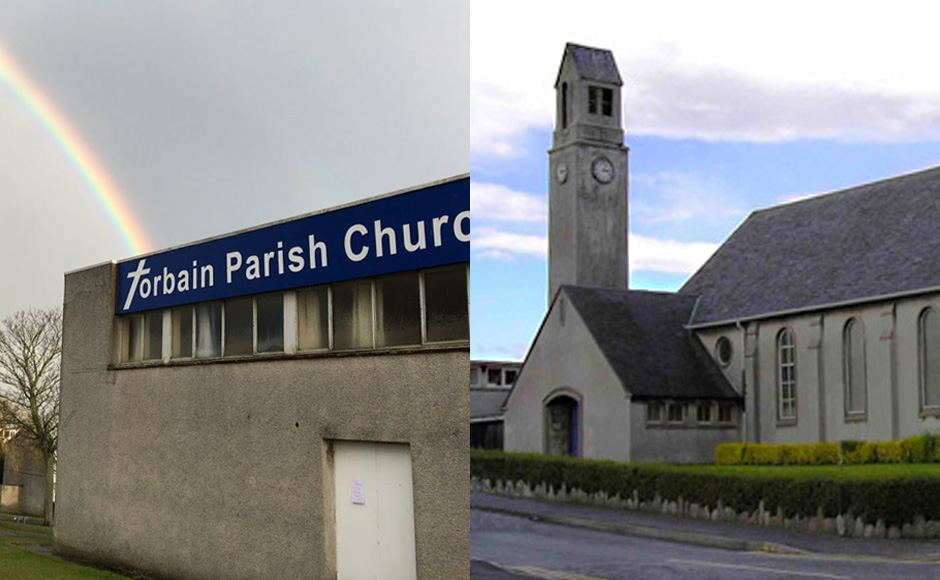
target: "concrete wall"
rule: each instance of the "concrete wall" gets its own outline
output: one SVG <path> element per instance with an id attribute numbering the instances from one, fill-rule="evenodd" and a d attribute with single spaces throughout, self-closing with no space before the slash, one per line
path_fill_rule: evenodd
<path id="1" fill-rule="evenodd" d="M 924 308 L 931 305 L 940 312 L 940 296 L 928 295 L 860 305 L 746 323 L 744 331 L 732 325 L 701 330 L 696 333 L 711 353 L 719 336 L 727 336 L 734 345 L 735 355 L 725 374 L 740 391 L 746 384 L 747 440 L 775 443 L 856 440 L 887 440 L 940 431 L 940 413 L 922 411 L 918 353 L 918 319 Z M 846 390 L 843 366 L 843 334 L 846 323 L 851 317 L 860 322 L 864 328 L 865 346 L 867 407 L 865 415 L 853 416 L 846 413 Z M 796 422 L 779 421 L 777 417 L 776 336 L 783 327 L 791 328 L 795 336 L 798 416 Z M 739 347 L 744 341 L 748 342 L 741 357 Z"/>
<path id="2" fill-rule="evenodd" d="M 588 458 L 603 458 L 624 461 L 631 460 L 630 402 L 627 394 L 594 341 L 582 319 L 563 292 L 549 312 L 538 337 L 532 346 L 523 370 L 508 400 L 505 418 L 505 447 L 508 451 L 545 453 L 545 404 L 557 393 L 567 394 L 580 401 L 581 455 Z"/>
<path id="3" fill-rule="evenodd" d="M 630 407 L 630 416 L 632 451 L 631 456 L 633 461 L 645 462 L 692 463 L 714 463 L 714 447 L 721 443 L 740 441 L 739 427 L 735 426 L 709 425 L 696 425 L 696 404 L 690 403 L 686 413 L 686 422 L 681 425 L 667 424 L 648 426 L 646 422 L 646 401 L 633 401 Z M 667 412 L 663 406 L 663 413 Z"/>
<path id="4" fill-rule="evenodd" d="M 8 514 L 20 514 L 20 506 L 19 497 L 22 486 L 16 485 L 0 485 L 0 512 Z"/>
<path id="5" fill-rule="evenodd" d="M 55 544 L 58 554 L 135 568 L 160 578 L 241 580 L 329 578 L 335 576 L 335 529 L 330 441 L 344 440 L 409 443 L 413 469 L 418 579 L 467 578 L 469 498 L 468 398 L 469 350 L 467 346 L 354 356 L 282 357 L 277 360 L 223 361 L 117 369 L 110 367 L 114 329 L 114 267 L 105 265 L 66 275 L 62 391 Z"/>
<path id="6" fill-rule="evenodd" d="M 566 57 L 562 62 L 558 92 L 563 82 L 569 86 L 569 125 L 564 129 L 556 118 L 553 148 L 549 153 L 549 303 L 561 285 L 593 286 L 612 288 L 627 288 L 628 284 L 628 154 L 623 142 L 619 86 L 583 80 L 571 59 Z M 603 86 L 613 90 L 613 116 L 588 113 L 588 85 Z M 614 170 L 612 182 L 601 184 L 592 174 L 592 163 L 602 155 L 612 163 Z M 559 179 L 559 171 L 563 166 L 565 178 Z"/>
<path id="7" fill-rule="evenodd" d="M 45 464 L 41 455 L 30 442 L 20 436 L 6 443 L 4 460 L 3 487 L 0 491 L 0 512 L 44 517 L 44 504 L 46 484 L 45 475 Z"/>

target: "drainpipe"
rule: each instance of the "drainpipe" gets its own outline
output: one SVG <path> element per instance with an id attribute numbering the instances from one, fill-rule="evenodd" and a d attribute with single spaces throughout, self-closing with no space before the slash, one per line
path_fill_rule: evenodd
<path id="1" fill-rule="evenodd" d="M 747 443 L 748 439 L 747 404 L 746 356 L 746 329 L 738 318 L 734 324 L 742 332 L 742 374 L 741 378 L 742 392 L 742 397 L 744 401 L 744 405 L 741 418 L 742 424 L 741 438 L 743 443 Z"/>

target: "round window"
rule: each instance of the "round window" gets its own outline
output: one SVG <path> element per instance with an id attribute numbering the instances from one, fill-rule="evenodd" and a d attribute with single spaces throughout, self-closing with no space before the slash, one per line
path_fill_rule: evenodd
<path id="1" fill-rule="evenodd" d="M 726 366 L 730 363 L 732 356 L 732 345 L 729 339 L 723 336 L 724 337 L 719 338 L 716 344 L 715 351 L 717 360 L 722 366 Z"/>

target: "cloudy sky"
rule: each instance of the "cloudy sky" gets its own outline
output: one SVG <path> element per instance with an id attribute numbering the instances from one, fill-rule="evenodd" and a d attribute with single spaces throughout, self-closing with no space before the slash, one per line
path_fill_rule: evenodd
<path id="1" fill-rule="evenodd" d="M 624 80 L 624 118 L 630 161 L 631 287 L 675 290 L 752 210 L 940 164 L 940 76 L 934 73 L 940 38 L 936 31 L 940 10 L 928 2 L 633 2 L 505 2 L 481 0 L 470 5 L 470 140 L 474 226 L 472 246 L 472 357 L 516 359 L 523 357 L 546 308 L 546 175 L 555 103 L 553 83 L 566 41 L 612 49 Z"/>
<path id="2" fill-rule="evenodd" d="M 50 3 L 0 0 L 0 317 L 30 306 L 48 307 L 62 303 L 62 272 L 110 260 L 119 260 L 133 253 L 81 172 L 82 166 L 62 142 L 61 126 L 45 124 L 37 104 L 42 96 L 107 176 L 140 225 L 144 250 L 155 250 L 467 172 L 469 168 L 469 12 L 466 0 L 432 0 L 315 2 L 282 0 L 251 2 L 221 0 L 138 2 L 107 0 Z"/>

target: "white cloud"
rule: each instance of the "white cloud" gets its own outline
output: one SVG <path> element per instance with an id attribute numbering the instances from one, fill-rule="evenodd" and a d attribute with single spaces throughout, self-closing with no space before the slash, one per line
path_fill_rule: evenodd
<path id="1" fill-rule="evenodd" d="M 545 259 L 547 252 L 547 238 L 542 235 L 519 234 L 486 227 L 477 227 L 472 230 L 471 249 L 474 254 L 473 259 L 487 259 L 510 260 L 521 257 Z"/>
<path id="2" fill-rule="evenodd" d="M 631 176 L 631 194 L 630 205 L 631 217 L 640 223 L 655 224 L 741 215 L 746 213 L 739 200 L 731 198 L 717 176 L 673 171 L 661 171 L 653 173 L 636 173 Z"/>
<path id="3" fill-rule="evenodd" d="M 676 274 L 691 274 L 703 265 L 716 249 L 718 244 L 699 242 L 681 242 L 630 234 L 629 239 L 629 254 L 630 270 L 645 270 Z M 471 247 L 474 253 L 473 260 L 510 260 L 524 258 L 546 259 L 548 243 L 546 236 L 519 234 L 486 227 L 473 229 Z"/>
<path id="4" fill-rule="evenodd" d="M 677 274 L 691 274 L 700 268 L 717 249 L 718 244 L 698 242 L 681 242 L 669 240 L 665 240 L 630 234 L 629 239 L 629 253 L 630 271 L 646 270 Z"/>
<path id="5" fill-rule="evenodd" d="M 474 220 L 491 220 L 525 222 L 545 222 L 547 214 L 546 202 L 543 198 L 513 190 L 500 184 L 471 181 L 471 210 Z"/>
<path id="6" fill-rule="evenodd" d="M 506 87 L 498 87 L 484 81 L 471 85 L 470 96 L 471 109 L 470 142 L 472 151 L 499 157 L 515 157 L 524 152 L 518 140 L 526 129 L 536 127 L 547 128 L 551 126 L 551 113 L 553 105 L 550 94 L 547 98 Z"/>
<path id="7" fill-rule="evenodd" d="M 515 155 L 520 137 L 530 129 L 551 127 L 554 103 L 552 84 L 566 40 L 608 48 L 614 51 L 624 79 L 625 122 L 628 133 L 715 140 L 777 141 L 801 138 L 823 138 L 893 142 L 940 138 L 940 76 L 924 73 L 924 56 L 940 52 L 940 37 L 933 31 L 940 7 L 921 2 L 897 0 L 888 11 L 880 4 L 796 0 L 783 4 L 723 1 L 709 2 L 632 3 L 600 1 L 582 3 L 577 11 L 561 1 L 503 2 L 476 0 L 471 7 L 471 153 L 478 155 Z M 532 13 L 539 13 L 539 26 L 531 26 Z"/>

